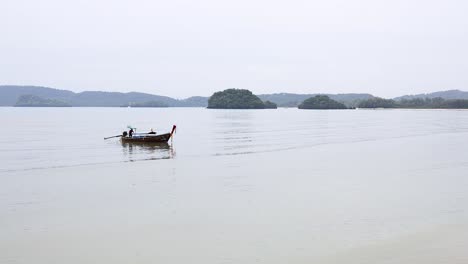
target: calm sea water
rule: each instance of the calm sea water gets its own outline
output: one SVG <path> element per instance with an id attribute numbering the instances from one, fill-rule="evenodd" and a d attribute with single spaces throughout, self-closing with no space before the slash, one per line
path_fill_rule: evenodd
<path id="1" fill-rule="evenodd" d="M 0 139 L 2 165 L 0 172 L 86 165 L 162 159 L 200 157 L 209 158 L 214 156 L 250 154 L 308 148 L 320 145 L 364 141 L 376 141 L 394 138 L 420 136 L 434 134 L 468 132 L 468 111 L 423 110 L 359 111 L 303 111 L 295 109 L 263 110 L 259 111 L 243 110 L 211 110 L 199 108 L 176 108 L 154 109 L 112 108 L 0 108 L 0 121 L 4 126 L 3 135 Z M 130 125 L 137 128 L 137 132 L 149 132 L 152 127 L 159 133 L 168 133 L 174 124 L 178 125 L 177 133 L 170 145 L 144 146 L 121 144 L 118 138 L 103 140 L 104 137 L 119 135 Z"/>
<path id="2" fill-rule="evenodd" d="M 132 108 L 11 108 L 0 108 L 0 122 L 3 126 L 0 148 L 0 263 L 312 263 L 442 263 L 466 263 L 468 196 L 468 111 L 446 110 L 368 110 L 312 111 L 293 109 L 263 110 L 212 110 L 197 108 L 138 109 Z M 137 132 L 147 132 L 152 128 L 159 133 L 169 132 L 174 123 L 179 129 L 168 145 L 149 146 L 123 144 L 117 139 L 103 140 L 108 136 L 118 135 L 130 125 L 137 128 Z M 427 240 L 439 242 L 428 246 Z"/>

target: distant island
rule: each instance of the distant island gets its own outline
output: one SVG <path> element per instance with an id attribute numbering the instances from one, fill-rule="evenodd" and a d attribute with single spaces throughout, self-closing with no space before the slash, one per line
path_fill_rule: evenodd
<path id="1" fill-rule="evenodd" d="M 208 108 L 213 109 L 254 109 L 277 108 L 276 104 L 269 102 L 264 103 L 260 98 L 255 95 L 250 91 L 245 89 L 235 89 L 227 89 L 223 91 L 216 92 L 209 98 L 208 103 Z"/>
<path id="2" fill-rule="evenodd" d="M 209 97 L 199 96 L 194 96 L 184 99 L 177 99 L 166 96 L 135 92 L 122 93 L 118 92 L 88 91 L 76 93 L 71 91 L 37 86 L 0 85 L 0 106 L 21 106 L 36 107 L 61 106 L 84 107 L 120 107 L 124 106 L 143 107 L 208 107 Z M 245 109 L 261 109 L 283 107 L 297 107 L 301 105 L 302 109 L 315 109 L 306 107 L 309 103 L 305 101 L 318 95 L 327 96 L 332 100 L 342 104 L 349 108 L 417 108 L 421 109 L 428 108 L 467 109 L 466 105 L 468 98 L 468 92 L 457 90 L 443 91 L 425 94 L 407 95 L 386 99 L 377 97 L 370 94 L 362 93 L 330 94 L 304 94 L 284 93 L 262 94 L 249 96 L 252 100 L 246 105 L 241 107 Z M 235 102 L 229 102 L 233 110 L 238 107 Z M 39 98 L 31 98 L 26 96 L 35 96 Z"/>
<path id="3" fill-rule="evenodd" d="M 137 103 L 131 103 L 127 105 L 122 106 L 124 107 L 141 107 L 156 108 L 160 108 L 169 107 L 167 104 L 159 101 L 147 101 L 149 102 Z"/>
<path id="4" fill-rule="evenodd" d="M 357 107 L 360 108 L 392 108 L 396 107 L 396 102 L 393 100 L 389 99 L 385 99 L 377 97 L 374 97 L 369 99 L 361 101 L 358 105 Z"/>
<path id="5" fill-rule="evenodd" d="M 378 98 L 377 97 L 362 101 L 358 104 L 358 108 L 392 108 L 415 109 L 468 109 L 468 99 L 449 99 L 447 100 L 440 97 L 432 98 L 427 97 L 423 99 L 424 98 L 405 97 L 408 98 L 413 98 L 411 99 L 405 99 L 397 100 Z"/>
<path id="6" fill-rule="evenodd" d="M 329 109 L 347 109 L 347 108 L 344 104 L 331 99 L 328 96 L 324 95 L 319 95 L 312 97 L 305 100 L 297 107 L 300 109 L 318 109 L 322 110 Z"/>
<path id="7" fill-rule="evenodd" d="M 373 95 L 364 93 L 357 93 L 335 94 L 304 94 L 282 93 L 275 93 L 273 94 L 263 94 L 257 95 L 261 100 L 266 101 L 268 100 L 277 104 L 278 107 L 291 107 L 296 108 L 305 100 L 318 95 L 326 95 L 331 99 L 344 104 L 349 108 L 356 107 L 359 102 L 374 97 Z"/>
<path id="8" fill-rule="evenodd" d="M 267 100 L 267 101 L 264 102 L 264 105 L 265 109 L 276 109 L 278 108 L 277 104 L 276 104 L 272 102 Z"/>
<path id="9" fill-rule="evenodd" d="M 71 107 L 71 105 L 64 102 L 58 100 L 41 98 L 41 97 L 33 95 L 21 95 L 18 99 L 14 106 L 17 107 Z"/>

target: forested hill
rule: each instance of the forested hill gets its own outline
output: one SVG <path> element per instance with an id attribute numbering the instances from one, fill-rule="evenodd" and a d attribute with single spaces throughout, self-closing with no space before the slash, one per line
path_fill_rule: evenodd
<path id="1" fill-rule="evenodd" d="M 0 86 L 0 106 L 11 106 L 15 105 L 21 95 L 31 95 L 40 97 L 45 99 L 58 100 L 74 106 L 88 106 L 111 107 L 117 107 L 125 105 L 130 105 L 138 103 L 157 102 L 172 107 L 206 107 L 208 99 L 207 97 L 192 97 L 182 100 L 178 100 L 170 97 L 134 92 L 124 93 L 114 92 L 88 91 L 79 93 L 75 93 L 71 91 L 54 89 L 53 88 L 34 86 Z"/>
<path id="2" fill-rule="evenodd" d="M 318 94 L 304 94 L 282 93 L 277 93 L 273 94 L 262 94 L 257 96 L 264 101 L 270 101 L 277 104 L 280 107 L 296 107 L 305 100 L 309 98 L 317 96 Z M 349 107 L 352 107 L 358 104 L 361 100 L 366 100 L 373 97 L 371 94 L 353 93 L 348 94 L 319 94 L 321 95 L 326 95 L 331 99 L 343 103 Z"/>
<path id="3" fill-rule="evenodd" d="M 71 98 L 76 94 L 72 92 L 65 90 L 60 90 L 51 88 L 35 86 L 0 86 L 0 106 L 12 106 L 16 104 L 21 95 L 32 95 L 43 98 L 54 100 L 59 100 L 65 102 L 70 102 Z"/>
<path id="4" fill-rule="evenodd" d="M 96 106 L 119 107 L 121 106 L 153 102 L 170 107 L 208 107 L 208 97 L 196 96 L 181 100 L 175 99 L 170 97 L 136 92 L 125 93 L 115 92 L 89 91 L 78 93 L 70 91 L 37 86 L 24 86 L 0 85 L 0 106 L 14 106 L 17 102 L 21 95 L 33 95 L 41 98 L 60 101 L 73 106 Z M 296 107 L 306 99 L 316 96 L 317 94 L 274 93 L 257 95 L 262 101 L 270 101 L 276 104 L 280 107 Z M 409 100 L 419 98 L 442 98 L 447 100 L 456 99 L 468 99 L 468 92 L 457 90 L 451 90 L 425 94 L 409 95 L 393 98 L 397 101 L 404 99 Z M 343 103 L 348 107 L 355 107 L 361 102 L 375 97 L 373 95 L 364 93 L 350 93 L 348 94 L 321 94 L 329 96 L 330 99 Z"/>
<path id="5" fill-rule="evenodd" d="M 265 107 L 265 103 L 258 97 L 254 95 L 251 91 L 244 89 L 236 89 L 232 88 L 222 91 L 216 92 L 209 98 L 208 103 L 208 108 L 215 109 L 257 109 L 274 108 L 277 106 L 270 102 Z"/>
<path id="6" fill-rule="evenodd" d="M 303 94 L 283 93 L 276 93 L 274 94 L 265 94 L 257 95 L 260 99 L 264 101 L 268 100 L 275 103 L 280 107 L 296 107 L 302 102 L 307 99 L 320 94 Z M 408 100 L 420 98 L 421 99 L 430 98 L 428 99 L 441 98 L 446 100 L 459 99 L 468 99 L 468 92 L 457 90 L 449 90 L 447 91 L 441 91 L 432 93 L 411 95 L 406 95 L 399 97 L 394 98 L 394 100 L 398 101 L 403 99 Z M 348 107 L 355 107 L 361 102 L 375 97 L 373 95 L 364 93 L 350 93 L 346 94 L 321 94 L 319 95 L 326 95 L 331 99 L 344 104 Z"/>
<path id="7" fill-rule="evenodd" d="M 418 98 L 423 99 L 427 98 L 429 99 L 440 98 L 448 100 L 455 99 L 468 99 L 468 92 L 464 91 L 456 90 L 449 90 L 445 91 L 441 91 L 432 93 L 421 94 L 411 95 L 407 95 L 399 97 L 393 98 L 396 100 L 407 100 L 416 99 Z"/>

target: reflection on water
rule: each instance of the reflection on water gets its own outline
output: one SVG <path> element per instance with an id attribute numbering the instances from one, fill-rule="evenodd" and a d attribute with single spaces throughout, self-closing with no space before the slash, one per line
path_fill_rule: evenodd
<path id="1" fill-rule="evenodd" d="M 468 111 L 417 111 L 395 110 L 303 111 L 296 109 L 229 111 L 205 109 L 172 108 L 168 109 L 74 108 L 60 109 L 0 108 L 0 122 L 16 129 L 0 140 L 0 263 L 37 264 L 62 263 L 163 263 L 174 264 L 197 263 L 209 264 L 228 263 L 396 263 L 468 263 L 466 251 L 466 228 L 448 232 L 441 228 L 427 235 L 409 236 L 428 227 L 467 223 L 468 201 L 468 158 L 465 145 L 468 138 Z M 103 136 L 118 135 L 122 123 L 162 131 L 176 122 L 180 129 L 173 142 L 160 144 L 122 143 L 116 138 L 103 141 Z M 430 261 L 414 261 L 415 254 L 428 255 L 433 252 L 441 257 Z M 342 254 L 334 261 L 320 261 L 329 257 L 333 260 L 334 254 Z M 398 257 L 407 254 L 408 260 L 399 261 Z"/>
<path id="2" fill-rule="evenodd" d="M 120 134 L 123 124 L 135 124 L 143 131 L 153 128 L 157 131 L 167 132 L 167 128 L 177 123 L 179 130 L 173 139 L 178 148 L 177 159 L 200 157 L 226 156 L 273 152 L 282 152 L 286 150 L 312 149 L 320 145 L 367 141 L 379 141 L 397 138 L 421 136 L 444 133 L 460 133 L 468 131 L 468 111 L 399 110 L 379 111 L 302 111 L 297 109 L 259 110 L 216 110 L 197 108 L 146 109 L 96 108 L 44 109 L 30 108 L 0 108 L 0 121 L 16 128 L 15 132 L 0 138 L 0 172 L 9 171 L 115 163 L 150 159 L 155 160 L 175 158 L 174 145 L 149 145 L 121 144 L 118 138 L 103 140 L 103 137 Z M 93 127 L 93 134 L 87 131 L 88 127 Z M 86 123 L 73 121 L 86 119 Z"/>
<path id="3" fill-rule="evenodd" d="M 121 142 L 123 155 L 127 159 L 131 162 L 141 160 L 151 160 L 170 159 L 174 158 L 176 153 L 172 144 L 165 143 L 152 143 L 130 142 Z"/>

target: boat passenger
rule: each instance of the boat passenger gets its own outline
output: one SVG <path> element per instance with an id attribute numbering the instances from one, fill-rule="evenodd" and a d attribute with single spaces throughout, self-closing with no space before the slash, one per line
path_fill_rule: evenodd
<path id="1" fill-rule="evenodd" d="M 129 133 L 129 137 L 133 137 L 132 136 L 134 132 L 133 128 L 130 129 L 128 135 Z"/>
<path id="2" fill-rule="evenodd" d="M 155 133 L 151 127 L 151 131 L 147 134 L 156 134 L 156 131 Z"/>

